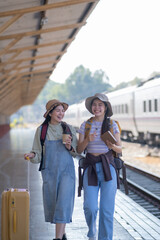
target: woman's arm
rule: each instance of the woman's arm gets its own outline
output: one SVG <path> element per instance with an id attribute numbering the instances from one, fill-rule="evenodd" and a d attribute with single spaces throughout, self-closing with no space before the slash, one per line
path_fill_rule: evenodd
<path id="1" fill-rule="evenodd" d="M 40 163 L 41 159 L 41 155 L 42 147 L 40 141 L 41 128 L 39 127 L 38 127 L 35 134 L 32 148 L 32 151 L 29 153 L 24 154 L 25 161 L 26 160 L 28 160 L 28 157 L 32 163 Z"/>
<path id="2" fill-rule="evenodd" d="M 85 139 L 84 140 L 84 135 L 80 133 L 79 132 L 79 136 L 77 148 L 77 152 L 80 154 L 84 151 L 88 144 L 88 142 L 87 138 Z"/>
<path id="3" fill-rule="evenodd" d="M 84 135 L 80 133 L 79 134 L 79 138 L 77 148 L 77 152 L 80 154 L 85 150 L 87 146 L 90 141 L 94 141 L 96 133 L 95 131 L 94 133 L 89 135 L 85 138 L 84 139 Z"/>

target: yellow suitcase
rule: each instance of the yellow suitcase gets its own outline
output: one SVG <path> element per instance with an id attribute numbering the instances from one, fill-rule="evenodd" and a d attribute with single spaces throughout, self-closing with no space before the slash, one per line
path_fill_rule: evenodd
<path id="1" fill-rule="evenodd" d="M 29 193 L 27 189 L 10 189 L 3 191 L 2 195 L 1 216 L 1 240 L 29 240 L 29 207 L 30 203 L 29 199 L 30 199 Z"/>

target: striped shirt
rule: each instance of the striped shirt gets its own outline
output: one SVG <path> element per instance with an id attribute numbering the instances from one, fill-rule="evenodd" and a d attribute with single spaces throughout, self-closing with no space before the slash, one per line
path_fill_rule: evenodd
<path id="1" fill-rule="evenodd" d="M 102 140 L 100 136 L 101 136 L 101 132 L 102 122 L 98 122 L 93 120 L 93 122 L 91 126 L 90 134 L 94 134 L 92 133 L 96 132 L 95 140 L 89 142 L 87 147 L 86 150 L 87 153 L 105 153 L 109 151 L 109 149 L 106 144 Z M 114 123 L 110 126 L 113 127 L 113 134 L 119 133 L 119 129 L 117 124 L 114 120 L 113 122 Z M 79 130 L 79 134 L 80 133 L 84 135 L 85 135 L 85 127 L 86 121 L 84 121 L 81 125 Z"/>

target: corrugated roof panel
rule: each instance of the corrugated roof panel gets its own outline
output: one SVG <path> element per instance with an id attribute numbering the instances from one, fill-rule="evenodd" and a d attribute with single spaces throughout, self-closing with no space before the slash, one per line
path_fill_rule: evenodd
<path id="1" fill-rule="evenodd" d="M 30 104 L 34 101 L 48 79 L 48 78 L 64 54 L 67 54 L 67 49 L 74 40 L 76 35 L 85 23 L 86 20 L 98 2 L 98 0 L 88 1 L 90 0 L 34 0 L 30 1 L 22 0 L 17 0 L 13 1 L 9 0 L 1 0 L 0 5 L 0 86 L 0 114 L 10 115 L 23 105 Z"/>

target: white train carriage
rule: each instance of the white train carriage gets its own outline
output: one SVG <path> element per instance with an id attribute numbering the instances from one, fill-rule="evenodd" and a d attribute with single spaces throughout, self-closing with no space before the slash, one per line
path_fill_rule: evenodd
<path id="1" fill-rule="evenodd" d="M 135 111 L 135 122 L 137 130 L 139 134 L 139 138 L 140 140 L 155 141 L 160 141 L 160 79 L 158 78 L 159 79 L 152 80 L 139 87 L 136 88 L 134 99 Z"/>
<path id="2" fill-rule="evenodd" d="M 106 93 L 112 106 L 113 112 L 113 119 L 118 120 L 122 129 L 122 137 L 125 138 L 129 138 L 131 139 L 138 136 L 137 128 L 136 128 L 134 116 L 134 94 L 136 87 L 135 85 L 134 87 L 130 87 L 113 92 L 109 93 Z"/>
<path id="3" fill-rule="evenodd" d="M 119 90 L 109 93 L 104 93 L 109 97 L 109 101 L 111 102 L 114 114 L 112 118 L 119 121 L 120 125 L 122 129 L 122 137 L 128 139 L 133 140 L 138 139 L 142 141 L 146 141 L 152 143 L 156 143 L 160 144 L 160 77 L 155 79 L 151 80 L 144 83 L 140 86 L 135 86 Z M 70 106 L 65 115 L 65 120 L 69 123 L 78 128 L 84 120 L 86 120 L 92 116 L 85 107 L 85 100 L 77 104 L 74 104 Z"/>
<path id="4" fill-rule="evenodd" d="M 76 126 L 77 122 L 77 108 L 78 104 L 72 104 L 74 105 L 70 105 L 68 108 L 68 109 L 65 114 L 64 121 L 65 121 L 70 124 L 74 126 Z"/>
<path id="5" fill-rule="evenodd" d="M 92 116 L 88 111 L 85 106 L 85 102 L 83 99 L 83 101 L 77 104 L 74 104 L 70 106 L 69 107 L 65 114 L 64 121 L 65 121 L 70 124 L 77 128 L 78 129 L 83 121 L 87 120 L 88 119 Z"/>

